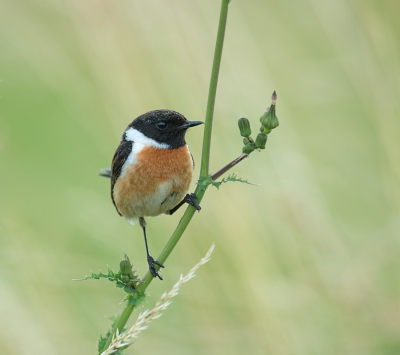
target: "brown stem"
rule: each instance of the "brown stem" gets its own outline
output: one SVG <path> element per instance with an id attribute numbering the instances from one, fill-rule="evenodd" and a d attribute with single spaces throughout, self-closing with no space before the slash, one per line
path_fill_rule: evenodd
<path id="1" fill-rule="evenodd" d="M 248 154 L 244 153 L 229 163 L 221 169 L 212 175 L 210 179 L 215 180 L 225 173 L 227 171 L 237 164 L 243 160 L 248 157 Z"/>

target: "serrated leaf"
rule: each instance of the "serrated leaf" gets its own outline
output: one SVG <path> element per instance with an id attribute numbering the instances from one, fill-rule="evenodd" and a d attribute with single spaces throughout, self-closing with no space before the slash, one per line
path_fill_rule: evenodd
<path id="1" fill-rule="evenodd" d="M 208 186 L 208 185 L 212 185 L 218 189 L 221 185 L 221 184 L 229 182 L 239 182 L 254 185 L 247 180 L 245 180 L 241 178 L 237 178 L 236 174 L 231 174 L 225 178 L 221 180 L 212 180 L 211 176 L 201 177 L 198 181 L 198 185 L 200 188 L 205 190 Z"/>
<path id="2" fill-rule="evenodd" d="M 125 292 L 130 294 L 132 293 L 139 292 L 139 291 L 133 288 L 129 285 L 128 286 L 124 286 L 124 290 Z"/>
<path id="3" fill-rule="evenodd" d="M 111 337 L 111 331 L 114 327 L 116 323 L 119 318 L 118 316 L 109 316 L 111 317 L 106 317 L 112 321 L 112 323 L 110 328 L 107 332 L 105 336 L 106 337 L 100 336 L 98 343 L 98 352 L 99 354 L 103 352 L 103 351 L 107 349 L 104 349 L 107 340 L 110 335 Z M 114 355 L 118 354 L 122 355 L 122 349 L 125 349 L 123 348 L 112 354 Z M 121 333 L 125 332 L 127 328 L 125 327 L 122 328 Z"/>
<path id="4" fill-rule="evenodd" d="M 111 280 L 109 281 L 114 281 L 114 278 L 109 275 L 109 273 L 107 274 L 105 274 L 100 271 L 99 273 L 93 273 L 89 276 L 85 276 L 84 278 L 80 279 L 74 279 L 74 281 L 82 281 L 90 279 L 95 279 L 97 280 L 101 278 L 105 278 Z"/>
<path id="5" fill-rule="evenodd" d="M 98 353 L 100 354 L 103 350 L 104 347 L 106 343 L 107 338 L 104 337 L 100 335 L 100 339 L 98 341 Z"/>
<path id="6" fill-rule="evenodd" d="M 128 286 L 123 282 L 121 280 L 117 280 L 116 283 L 116 287 L 119 288 L 123 288 Z"/>
<path id="7" fill-rule="evenodd" d="M 115 276 L 115 274 L 112 270 L 108 269 L 107 278 L 111 281 L 115 281 L 116 274 Z"/>
<path id="8" fill-rule="evenodd" d="M 208 186 L 209 185 L 213 183 L 213 179 L 212 181 L 211 176 L 203 176 L 205 177 L 200 177 L 200 178 L 197 183 L 200 189 L 205 190 Z"/>
<path id="9" fill-rule="evenodd" d="M 217 181 L 212 181 L 212 186 L 216 187 L 218 190 L 223 183 L 232 182 L 238 182 L 247 184 L 251 185 L 255 185 L 246 180 L 245 180 L 241 178 L 237 178 L 236 175 L 237 174 L 232 174 L 227 177 L 221 180 Z"/>
<path id="10" fill-rule="evenodd" d="M 106 318 L 110 320 L 112 323 L 112 325 L 114 325 L 116 321 L 117 321 L 119 317 L 117 315 L 113 315 L 111 316 L 106 316 Z"/>
<path id="11" fill-rule="evenodd" d="M 144 301 L 145 297 L 146 297 L 145 293 L 141 291 L 136 291 L 138 292 L 131 293 L 127 295 L 125 299 L 130 305 L 137 306 Z"/>
<path id="12" fill-rule="evenodd" d="M 93 279 L 97 280 L 103 278 L 107 279 L 111 282 L 115 282 L 116 287 L 124 289 L 126 293 L 131 293 L 135 291 L 138 283 L 141 281 L 138 276 L 133 273 L 136 271 L 129 270 L 129 273 L 122 274 L 122 271 L 114 272 L 112 269 L 108 268 L 107 274 L 100 271 L 99 273 L 90 273 L 92 274 L 81 279 L 74 279 L 77 281 Z M 128 258 L 125 253 L 125 258 Z M 130 263 L 130 270 L 132 267 Z"/>

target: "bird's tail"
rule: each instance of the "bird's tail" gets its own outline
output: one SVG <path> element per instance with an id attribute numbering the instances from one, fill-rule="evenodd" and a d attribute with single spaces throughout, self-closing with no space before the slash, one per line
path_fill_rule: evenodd
<path id="1" fill-rule="evenodd" d="M 99 172 L 99 176 L 105 177 L 107 178 L 111 178 L 111 169 L 109 168 L 104 168 Z"/>

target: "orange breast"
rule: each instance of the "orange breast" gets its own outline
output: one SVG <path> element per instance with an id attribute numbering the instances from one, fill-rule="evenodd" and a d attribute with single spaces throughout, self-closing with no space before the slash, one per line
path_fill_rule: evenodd
<path id="1" fill-rule="evenodd" d="M 116 205 L 121 214 L 129 220 L 133 220 L 139 217 L 150 216 L 155 216 L 168 211 L 179 203 L 188 191 L 192 179 L 193 167 L 192 160 L 187 145 L 177 149 L 160 149 L 152 147 L 143 148 L 136 156 L 136 163 L 126 168 L 122 175 L 115 184 L 113 194 Z"/>

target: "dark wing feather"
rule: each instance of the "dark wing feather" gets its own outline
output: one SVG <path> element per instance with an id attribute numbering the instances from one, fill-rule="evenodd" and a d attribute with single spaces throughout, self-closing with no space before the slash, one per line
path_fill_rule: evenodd
<path id="1" fill-rule="evenodd" d="M 190 157 L 191 155 L 193 170 L 195 167 L 195 162 L 192 154 L 189 149 Z"/>
<path id="2" fill-rule="evenodd" d="M 117 180 L 121 173 L 122 168 L 125 162 L 131 153 L 132 149 L 133 142 L 131 141 L 122 140 L 115 153 L 112 161 L 111 172 L 111 197 L 114 205 L 120 215 L 122 214 L 119 212 L 114 200 L 113 195 L 114 186 Z"/>

